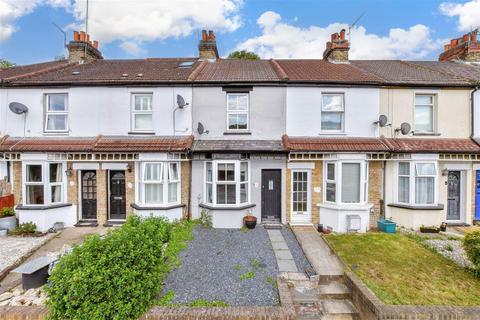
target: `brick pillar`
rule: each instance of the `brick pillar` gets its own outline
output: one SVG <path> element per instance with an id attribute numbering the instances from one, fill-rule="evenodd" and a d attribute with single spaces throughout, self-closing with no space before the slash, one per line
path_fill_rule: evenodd
<path id="1" fill-rule="evenodd" d="M 320 224 L 320 208 L 316 205 L 323 202 L 323 192 L 322 194 L 323 186 L 323 161 L 315 161 L 315 167 L 312 171 L 311 178 L 311 185 L 309 186 L 311 194 L 311 200 L 312 222 L 314 224 Z M 315 188 L 319 188 L 320 192 L 315 192 Z"/>
<path id="2" fill-rule="evenodd" d="M 107 207 L 108 190 L 107 187 L 107 170 L 100 169 L 96 171 L 97 187 L 97 220 L 99 225 L 105 224 L 108 218 Z"/>
<path id="3" fill-rule="evenodd" d="M 136 188 L 135 181 L 135 163 L 133 162 L 129 162 L 129 166 L 131 169 L 131 173 L 127 170 L 125 170 L 125 174 L 126 196 L 126 209 L 127 217 L 133 214 L 133 210 L 131 206 L 131 204 L 135 203 L 135 186 Z"/>
<path id="4" fill-rule="evenodd" d="M 285 209 L 286 215 L 286 222 L 288 225 L 291 221 L 291 215 L 292 211 L 291 200 L 292 202 L 291 196 L 292 190 L 291 185 L 292 187 L 292 182 L 291 180 L 292 176 L 291 169 L 288 169 L 288 160 L 287 163 L 287 167 L 285 180 L 286 182 L 286 193 L 285 197 L 286 205 L 286 211 Z"/>
<path id="5" fill-rule="evenodd" d="M 13 190 L 15 205 L 21 204 L 22 202 L 22 162 L 18 161 L 14 161 L 12 162 L 13 168 Z"/>
<path id="6" fill-rule="evenodd" d="M 74 205 L 77 205 L 77 210 L 78 208 L 78 194 L 79 190 L 78 185 L 78 179 L 79 171 L 75 170 L 73 170 L 73 163 L 68 161 L 67 166 L 67 170 L 70 170 L 71 174 L 71 176 L 67 177 L 67 197 L 66 201 Z"/>
<path id="7" fill-rule="evenodd" d="M 383 162 L 379 161 L 369 161 L 368 184 L 369 189 L 368 192 L 368 197 L 369 203 L 373 203 L 373 213 L 370 213 L 370 228 L 377 228 L 377 222 L 381 215 L 383 195 Z"/>
<path id="8" fill-rule="evenodd" d="M 192 161 L 182 161 L 181 164 L 181 203 L 185 205 L 185 206 L 183 210 L 183 217 L 187 219 L 190 215 L 189 209 L 190 188 L 191 162 Z"/>

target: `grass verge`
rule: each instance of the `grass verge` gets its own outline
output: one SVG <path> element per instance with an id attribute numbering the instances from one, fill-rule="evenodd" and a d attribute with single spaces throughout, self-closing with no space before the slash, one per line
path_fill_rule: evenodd
<path id="1" fill-rule="evenodd" d="M 384 303 L 398 305 L 436 305 L 475 306 L 479 305 L 480 298 L 480 279 L 476 278 L 470 272 L 438 254 L 429 250 L 413 239 L 401 234 L 368 233 L 363 235 L 353 234 L 331 234 L 326 237 L 343 260 Z"/>

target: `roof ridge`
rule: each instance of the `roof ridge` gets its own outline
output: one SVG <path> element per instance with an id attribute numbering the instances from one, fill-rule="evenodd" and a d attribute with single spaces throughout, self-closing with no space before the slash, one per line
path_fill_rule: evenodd
<path id="1" fill-rule="evenodd" d="M 197 77 L 209 62 L 208 60 L 204 60 L 192 71 L 187 79 L 188 81 L 192 81 L 196 80 Z"/>
<path id="2" fill-rule="evenodd" d="M 269 61 L 278 77 L 282 80 L 287 80 L 288 82 L 289 78 L 288 75 L 278 62 L 274 59 L 269 59 Z"/>

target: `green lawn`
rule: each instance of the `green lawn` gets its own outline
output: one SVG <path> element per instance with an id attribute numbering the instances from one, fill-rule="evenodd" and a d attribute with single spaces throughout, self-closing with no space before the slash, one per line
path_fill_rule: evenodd
<path id="1" fill-rule="evenodd" d="M 328 241 L 332 244 L 338 254 L 380 299 L 388 304 L 425 305 L 444 305 L 467 306 L 480 305 L 480 279 L 476 278 L 466 270 L 458 266 L 453 262 L 427 249 L 409 237 L 399 234 L 369 233 L 364 235 L 352 234 L 332 234 L 327 236 Z"/>

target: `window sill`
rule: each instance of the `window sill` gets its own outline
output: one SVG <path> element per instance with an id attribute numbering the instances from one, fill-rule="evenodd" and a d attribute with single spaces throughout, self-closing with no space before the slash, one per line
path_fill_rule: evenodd
<path id="1" fill-rule="evenodd" d="M 132 205 L 131 203 L 131 207 L 137 210 L 167 210 L 185 207 L 185 204 L 177 204 L 161 206 L 151 206 L 141 205 L 133 203 Z"/>
<path id="2" fill-rule="evenodd" d="M 198 205 L 200 206 L 198 207 L 204 208 L 210 210 L 235 210 L 241 210 L 255 207 L 257 205 L 255 204 L 246 204 L 235 206 L 214 205 L 209 204 L 202 203 Z"/>
<path id="3" fill-rule="evenodd" d="M 429 205 L 417 205 L 407 204 L 391 203 L 393 204 L 388 204 L 389 207 L 401 208 L 405 209 L 416 210 L 442 210 L 444 209 L 444 205 L 443 204 Z"/>
<path id="4" fill-rule="evenodd" d="M 72 204 L 70 203 L 60 203 L 62 204 L 43 205 L 25 205 L 21 204 L 17 205 L 16 210 L 45 210 L 54 209 L 72 206 Z"/>
<path id="5" fill-rule="evenodd" d="M 155 135 L 155 132 L 151 131 L 144 131 L 146 132 L 138 131 L 131 131 L 126 134 L 131 135 Z"/>
<path id="6" fill-rule="evenodd" d="M 442 135 L 440 133 L 428 132 L 413 132 L 413 136 L 438 136 Z"/>
<path id="7" fill-rule="evenodd" d="M 69 131 L 59 131 L 57 132 L 43 132 L 43 135 L 46 136 L 67 136 L 69 135 Z"/>
<path id="8" fill-rule="evenodd" d="M 249 131 L 227 131 L 222 134 L 224 135 L 249 135 L 253 134 Z"/>
<path id="9" fill-rule="evenodd" d="M 344 132 L 334 132 L 322 131 L 324 132 L 319 132 L 318 135 L 323 136 L 345 136 L 348 134 Z"/>
<path id="10" fill-rule="evenodd" d="M 316 205 L 321 208 L 331 209 L 336 210 L 352 210 L 350 211 L 359 210 L 370 210 L 373 206 L 373 204 L 369 203 L 320 203 Z"/>

